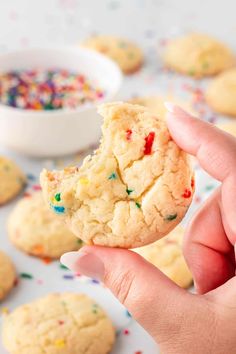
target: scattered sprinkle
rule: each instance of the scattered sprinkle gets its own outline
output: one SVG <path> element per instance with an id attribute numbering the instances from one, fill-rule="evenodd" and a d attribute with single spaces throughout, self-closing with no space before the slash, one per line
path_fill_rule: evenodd
<path id="1" fill-rule="evenodd" d="M 42 189 L 40 185 L 33 185 L 32 188 L 34 191 L 40 191 Z"/>
<path id="2" fill-rule="evenodd" d="M 20 277 L 23 279 L 33 279 L 33 275 L 29 274 L 31 273 L 22 272 L 21 274 L 20 272 Z"/>
<path id="3" fill-rule="evenodd" d="M 132 316 L 128 310 L 125 311 L 127 312 L 125 312 L 127 317 L 130 317 L 128 318 L 132 317 Z"/>
<path id="4" fill-rule="evenodd" d="M 128 329 L 124 329 L 123 332 L 124 335 L 129 335 L 130 333 Z"/>
<path id="5" fill-rule="evenodd" d="M 84 185 L 88 185 L 89 184 L 89 180 L 86 178 L 80 178 L 79 181 L 80 184 Z"/>
<path id="6" fill-rule="evenodd" d="M 131 139 L 132 133 L 132 129 L 131 131 L 130 129 L 126 131 L 126 138 L 129 142 Z"/>
<path id="7" fill-rule="evenodd" d="M 61 263 L 60 262 L 59 267 L 64 270 L 69 270 L 66 266 Z"/>
<path id="8" fill-rule="evenodd" d="M 91 282 L 95 284 L 99 284 L 100 282 L 99 281 L 95 279 L 91 279 Z"/>
<path id="9" fill-rule="evenodd" d="M 95 314 L 99 313 L 98 312 L 98 305 L 97 304 L 93 304 L 92 307 L 92 312 Z"/>
<path id="10" fill-rule="evenodd" d="M 49 257 L 44 256 L 46 257 L 41 257 L 42 262 L 47 265 L 51 263 L 52 263 L 52 259 Z"/>
<path id="11" fill-rule="evenodd" d="M 117 176 L 115 172 L 111 173 L 111 174 L 108 178 L 109 180 L 113 180 L 117 179 Z"/>
<path id="12" fill-rule="evenodd" d="M 57 202 L 60 202 L 61 200 L 61 193 L 56 193 L 54 197 Z"/>
<path id="13" fill-rule="evenodd" d="M 64 213 L 65 211 L 65 207 L 63 206 L 51 205 L 52 208 L 55 213 L 60 214 Z"/>
<path id="14" fill-rule="evenodd" d="M 134 190 L 130 189 L 127 188 L 126 191 L 129 196 Z"/>
<path id="15" fill-rule="evenodd" d="M 63 278 L 67 280 L 73 280 L 74 279 L 74 275 L 70 274 L 66 274 L 62 276 L 64 277 Z"/>
<path id="16" fill-rule="evenodd" d="M 184 193 L 182 195 L 183 198 L 187 199 L 191 197 L 192 193 L 189 189 L 185 189 Z"/>
<path id="17" fill-rule="evenodd" d="M 136 207 L 140 209 L 141 208 L 141 204 L 137 202 L 135 202 L 135 205 L 138 206 Z"/>
<path id="18" fill-rule="evenodd" d="M 155 132 L 150 132 L 145 138 L 144 154 L 146 155 L 150 155 L 152 151 L 152 148 L 155 136 Z"/>
<path id="19" fill-rule="evenodd" d="M 8 314 L 9 314 L 10 311 L 8 307 L 2 307 L 1 309 L 1 313 L 5 315 Z"/>
<path id="20" fill-rule="evenodd" d="M 195 186 L 195 181 L 193 177 L 192 176 L 191 183 L 191 188 L 193 189 Z"/>
<path id="21" fill-rule="evenodd" d="M 205 190 L 208 191 L 212 191 L 210 190 L 214 189 L 214 185 L 206 185 Z"/>
<path id="22" fill-rule="evenodd" d="M 56 341 L 55 339 L 54 345 L 58 348 L 64 348 L 65 346 L 65 340 L 63 339 L 57 339 Z"/>
<path id="23" fill-rule="evenodd" d="M 177 217 L 177 213 L 173 214 L 170 214 L 165 217 L 165 220 L 170 221 L 175 220 Z"/>
<path id="24" fill-rule="evenodd" d="M 36 178 L 33 174 L 29 173 L 27 175 L 27 179 L 33 181 L 37 180 L 36 179 Z"/>
<path id="25" fill-rule="evenodd" d="M 81 239 L 77 239 L 77 243 L 80 247 L 81 246 L 83 245 L 83 241 Z"/>
<path id="26" fill-rule="evenodd" d="M 23 197 L 28 198 L 32 196 L 29 192 L 24 192 Z"/>
<path id="27" fill-rule="evenodd" d="M 40 255 L 44 253 L 44 249 L 43 245 L 39 244 L 38 245 L 34 245 L 31 250 L 32 253 L 38 255 Z"/>

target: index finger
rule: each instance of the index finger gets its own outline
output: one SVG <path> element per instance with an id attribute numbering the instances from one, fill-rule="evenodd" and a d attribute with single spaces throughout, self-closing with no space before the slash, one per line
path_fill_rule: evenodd
<path id="1" fill-rule="evenodd" d="M 230 175 L 235 174 L 236 154 L 236 139 L 229 134 L 222 131 L 213 125 L 191 116 L 179 107 L 170 103 L 165 103 L 166 107 L 168 111 L 167 116 L 167 123 L 172 137 L 181 148 L 187 152 L 197 157 L 201 166 L 213 177 L 220 181 L 225 180 Z"/>

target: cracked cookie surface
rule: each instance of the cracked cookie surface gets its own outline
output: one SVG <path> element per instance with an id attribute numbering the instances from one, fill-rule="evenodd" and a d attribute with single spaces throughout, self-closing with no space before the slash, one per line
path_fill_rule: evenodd
<path id="1" fill-rule="evenodd" d="M 191 33 L 186 35 L 169 41 L 166 46 L 163 58 L 166 66 L 178 72 L 197 78 L 214 75 L 233 66 L 235 62 L 235 59 L 233 54 L 229 48 L 219 41 L 205 34 L 197 33 Z"/>
<path id="2" fill-rule="evenodd" d="M 69 251 L 78 250 L 82 244 L 82 243 L 51 210 L 49 210 L 43 199 L 43 196 L 41 190 L 23 198 L 16 204 L 8 219 L 7 227 L 10 240 L 16 247 L 29 254 L 41 257 L 59 258 L 64 253 Z"/>
<path id="3" fill-rule="evenodd" d="M 15 268 L 9 256 L 2 251 L 0 251 L 0 300 L 1 300 L 6 297 L 6 296 L 13 287 L 16 279 L 16 273 Z"/>
<path id="4" fill-rule="evenodd" d="M 133 251 L 139 254 L 143 257 L 149 262 L 153 264 L 178 285 L 182 287 L 187 288 L 191 285 L 192 281 L 192 276 L 184 258 L 182 251 L 182 244 L 183 240 L 184 230 L 181 226 L 177 226 L 173 231 L 165 237 L 147 246 L 142 247 L 137 249 L 133 249 Z"/>
<path id="5" fill-rule="evenodd" d="M 14 162 L 7 158 L 2 156 L 0 156 L 0 205 L 5 203 L 12 199 L 13 198 L 21 191 L 24 186 L 26 182 L 26 178 L 25 176 L 18 166 Z"/>
<path id="6" fill-rule="evenodd" d="M 101 105 L 98 112 L 105 118 L 102 130 L 103 135 L 99 149 L 93 155 L 86 158 L 80 168 L 74 167 L 65 169 L 61 171 L 50 171 L 44 170 L 41 174 L 41 183 L 45 198 L 53 210 L 64 218 L 71 230 L 86 243 L 116 247 L 130 248 L 139 247 L 153 242 L 170 232 L 182 219 L 190 205 L 194 189 L 193 173 L 188 161 L 188 157 L 175 143 L 171 138 L 164 120 L 151 113 L 147 108 L 122 102 Z M 54 199 L 59 193 L 60 201 Z"/>
<path id="7" fill-rule="evenodd" d="M 70 354 L 74 353 L 79 354 L 108 354 L 110 351 L 114 342 L 115 335 L 113 326 L 110 320 L 100 306 L 87 296 L 82 294 L 65 293 L 59 294 L 50 294 L 42 298 L 21 306 L 8 315 L 4 319 L 2 336 L 4 345 L 10 354 Z"/>

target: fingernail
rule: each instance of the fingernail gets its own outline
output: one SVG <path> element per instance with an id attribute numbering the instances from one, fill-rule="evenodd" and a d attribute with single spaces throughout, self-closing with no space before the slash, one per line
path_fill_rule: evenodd
<path id="1" fill-rule="evenodd" d="M 164 102 L 164 106 L 165 106 L 168 112 L 173 113 L 175 112 L 175 109 L 176 105 L 171 102 Z"/>
<path id="2" fill-rule="evenodd" d="M 86 253 L 81 250 L 82 251 L 76 252 L 70 252 L 63 254 L 60 260 L 60 262 L 74 272 L 77 272 L 81 274 L 98 280 L 102 280 L 103 279 L 104 271 L 104 265 L 102 261 L 95 255 L 90 253 Z"/>
<path id="3" fill-rule="evenodd" d="M 189 114 L 186 111 L 177 105 L 172 103 L 173 102 L 164 102 L 164 104 L 166 108 L 169 113 L 176 114 L 176 115 L 179 114 L 184 115 Z"/>

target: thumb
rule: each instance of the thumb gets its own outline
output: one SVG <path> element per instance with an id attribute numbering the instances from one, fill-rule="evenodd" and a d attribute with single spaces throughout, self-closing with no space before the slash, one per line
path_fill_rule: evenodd
<path id="1" fill-rule="evenodd" d="M 131 251 L 122 249 L 109 249 L 105 247 L 95 246 L 85 246 L 78 252 L 71 252 L 64 254 L 61 258 L 61 262 L 66 266 L 72 270 L 104 282 L 104 283 L 130 312 L 135 319 L 154 337 L 160 341 L 167 340 L 172 333 L 176 333 L 183 323 L 191 305 L 190 303 L 193 296 L 186 291 L 180 288 L 170 280 L 160 271 L 137 254 Z"/>

